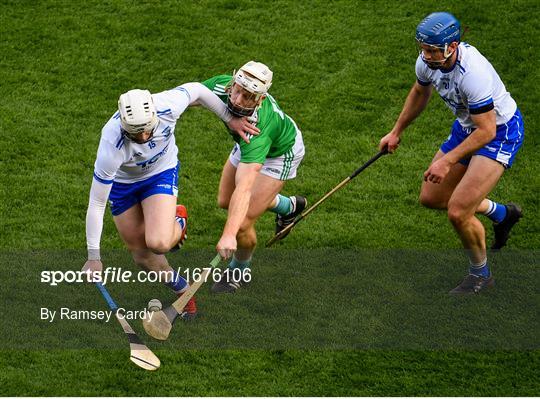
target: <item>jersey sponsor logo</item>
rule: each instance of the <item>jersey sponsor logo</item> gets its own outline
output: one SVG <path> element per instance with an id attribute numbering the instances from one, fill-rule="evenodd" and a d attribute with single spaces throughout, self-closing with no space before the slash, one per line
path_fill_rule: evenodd
<path id="1" fill-rule="evenodd" d="M 141 162 L 136 163 L 137 166 L 141 166 L 142 169 L 145 169 L 149 167 L 157 161 L 164 155 L 167 153 L 168 149 L 168 144 L 163 150 L 149 159 Z"/>

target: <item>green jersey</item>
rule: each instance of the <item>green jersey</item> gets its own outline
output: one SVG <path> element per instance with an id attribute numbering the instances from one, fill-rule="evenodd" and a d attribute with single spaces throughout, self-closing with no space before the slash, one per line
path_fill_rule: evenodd
<path id="1" fill-rule="evenodd" d="M 256 121 L 256 125 L 260 130 L 259 135 L 250 137 L 250 142 L 249 144 L 244 141 L 236 134 L 231 137 L 240 145 L 241 157 L 240 162 L 245 163 L 258 163 L 263 164 L 267 158 L 273 158 L 281 156 L 290 150 L 294 145 L 297 132 L 297 128 L 293 120 L 281 110 L 274 98 L 269 93 L 258 108 L 252 118 Z M 229 75 L 219 75 L 202 82 L 207 87 L 211 90 L 225 103 L 227 103 L 227 94 L 224 89 L 231 83 L 233 77 Z"/>

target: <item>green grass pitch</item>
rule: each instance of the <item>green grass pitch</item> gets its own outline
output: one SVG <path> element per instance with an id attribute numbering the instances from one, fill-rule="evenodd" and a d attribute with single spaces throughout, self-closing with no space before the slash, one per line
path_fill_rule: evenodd
<path id="1" fill-rule="evenodd" d="M 540 31 L 538 1 L 426 1 L 406 2 L 352 1 L 270 2 L 239 0 L 138 2 L 116 1 L 12 1 L 0 2 L 0 79 L 2 88 L 0 166 L 0 248 L 3 312 L 0 385 L 1 395 L 125 395 L 230 395 L 371 395 L 516 396 L 537 395 L 540 389 L 539 369 L 537 262 L 540 247 L 539 198 L 540 179 L 537 105 L 540 76 L 534 60 Z M 58 261 L 66 268 L 79 268 L 84 263 L 84 222 L 93 165 L 101 128 L 115 110 L 119 94 L 137 86 L 154 92 L 228 72 L 252 58 L 266 63 L 274 70 L 273 96 L 303 131 L 307 152 L 297 179 L 287 184 L 285 194 L 302 193 L 313 202 L 376 153 L 377 140 L 390 129 L 414 80 L 414 28 L 421 18 L 434 10 L 452 11 L 469 29 L 464 38 L 490 59 L 523 113 L 527 136 L 513 168 L 506 173 L 491 196 L 494 200 L 519 202 L 526 215 L 512 233 L 508 254 L 495 258 L 498 289 L 474 300 L 450 301 L 444 294 L 465 272 L 465 260 L 457 254 L 460 244 L 444 214 L 422 208 L 417 201 L 422 174 L 441 142 L 447 137 L 453 118 L 440 99 L 434 97 L 425 113 L 409 128 L 396 155 L 382 158 L 319 209 L 273 250 L 259 252 L 258 285 L 232 298 L 211 298 L 204 288 L 200 299 L 205 314 L 198 325 L 182 328 L 169 343 L 160 346 L 133 323 L 140 335 L 162 360 L 163 367 L 153 374 L 138 369 L 128 361 L 127 346 L 119 325 L 88 322 L 81 324 L 90 336 L 101 336 L 111 344 L 102 349 L 78 349 L 75 340 L 62 349 L 62 337 L 38 318 L 39 307 L 55 300 L 76 301 L 100 308 L 105 305 L 95 290 L 66 284 L 55 290 L 39 282 L 39 253 L 78 250 L 81 256 Z M 189 251 L 211 251 L 217 241 L 226 216 L 215 203 L 220 173 L 232 144 L 219 121 L 206 110 L 194 109 L 184 114 L 175 131 L 182 165 L 179 195 L 191 211 Z M 269 348 L 256 346 L 256 325 L 278 326 L 280 308 L 286 317 L 298 316 L 298 337 L 307 337 L 308 346 L 276 340 Z M 126 255 L 107 210 L 101 246 Z M 133 287 L 120 293 L 113 286 L 118 302 L 141 305 L 150 298 Z M 326 310 L 338 313 L 343 329 L 332 332 L 322 322 Z M 269 213 L 258 224 L 260 242 L 272 236 L 273 218 Z M 392 251 L 402 251 L 422 259 L 412 268 L 407 258 L 391 257 Z M 428 260 L 442 249 L 455 255 L 432 266 Z M 426 332 L 432 323 L 441 340 L 434 342 Z M 218 332 L 226 334 L 226 348 L 218 348 Z M 346 254 L 365 255 L 362 261 L 347 261 Z M 339 349 L 326 339 L 330 336 L 347 345 Z M 245 345 L 233 342 L 234 333 L 244 338 Z M 320 323 L 309 325 L 309 310 Z M 464 331 L 477 321 L 478 330 Z M 330 259 L 325 269 L 320 259 Z M 490 225 L 483 219 L 491 240 Z"/>

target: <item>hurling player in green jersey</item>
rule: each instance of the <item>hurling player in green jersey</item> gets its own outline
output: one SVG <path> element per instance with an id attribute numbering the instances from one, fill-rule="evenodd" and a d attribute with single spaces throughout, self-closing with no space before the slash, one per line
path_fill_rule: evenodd
<path id="1" fill-rule="evenodd" d="M 219 189 L 218 202 L 220 207 L 228 210 L 228 217 L 221 237 L 216 248 L 223 258 L 233 257 L 221 280 L 213 285 L 212 291 L 216 293 L 233 292 L 246 283 L 245 273 L 232 273 L 236 270 L 242 271 L 250 266 L 253 252 L 257 242 L 256 232 L 254 226 L 257 219 L 268 209 L 276 214 L 276 232 L 280 231 L 292 222 L 306 207 L 306 198 L 299 196 L 286 197 L 280 194 L 287 180 L 294 178 L 305 153 L 301 132 L 292 119 L 282 111 L 276 101 L 268 92 L 272 82 L 273 73 L 266 65 L 252 60 L 241 67 L 234 75 L 220 75 L 202 82 L 225 103 L 232 114 L 239 117 L 245 117 L 259 129 L 259 134 L 255 136 L 248 135 L 248 143 L 236 134 L 232 136 L 236 142 L 223 168 Z"/>

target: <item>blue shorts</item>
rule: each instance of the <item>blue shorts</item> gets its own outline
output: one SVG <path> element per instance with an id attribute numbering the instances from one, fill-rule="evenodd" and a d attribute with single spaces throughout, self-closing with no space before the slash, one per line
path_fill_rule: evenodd
<path id="1" fill-rule="evenodd" d="M 177 183 L 178 185 L 178 179 L 179 163 L 176 167 L 164 171 L 145 180 L 129 184 L 116 182 L 113 182 L 109 198 L 109 203 L 111 207 L 111 211 L 114 216 L 120 215 L 134 205 L 141 202 L 145 199 L 152 195 L 159 194 L 167 194 L 177 196 L 178 192 Z"/>
<path id="2" fill-rule="evenodd" d="M 523 143 L 524 133 L 524 125 L 520 111 L 517 109 L 513 117 L 507 123 L 497 126 L 495 139 L 490 142 L 478 150 L 474 155 L 480 155 L 497 161 L 507 168 L 511 167 L 516 154 Z M 451 133 L 446 141 L 441 145 L 440 149 L 443 153 L 447 153 L 455 148 L 465 140 L 474 130 L 463 128 L 456 119 L 452 127 Z M 464 165 L 468 165 L 470 161 L 470 157 L 459 161 Z"/>

